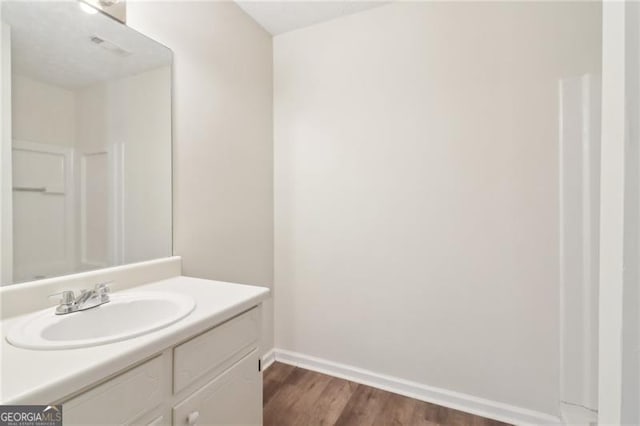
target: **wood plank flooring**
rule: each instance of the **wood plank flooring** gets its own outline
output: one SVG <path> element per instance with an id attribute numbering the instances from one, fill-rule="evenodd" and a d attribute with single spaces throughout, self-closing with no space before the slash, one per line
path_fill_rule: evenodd
<path id="1" fill-rule="evenodd" d="M 263 372 L 263 394 L 264 426 L 415 426 L 435 426 L 439 425 L 466 426 L 501 426 L 507 424 L 439 406 L 330 376 L 276 362 Z"/>

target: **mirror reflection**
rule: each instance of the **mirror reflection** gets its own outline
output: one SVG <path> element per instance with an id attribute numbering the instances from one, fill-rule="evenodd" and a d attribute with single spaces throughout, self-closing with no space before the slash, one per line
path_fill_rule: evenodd
<path id="1" fill-rule="evenodd" d="M 4 184 L 0 201 L 3 212 L 12 212 L 2 225 L 2 281 L 4 285 L 162 257 L 171 256 L 171 74 L 172 54 L 169 49 L 101 13 L 88 13 L 75 2 L 42 2 L 2 1 L 2 64 L 11 74 L 3 73 L 2 92 L 3 105 L 11 105 L 10 112 L 3 109 L 3 180 L 11 179 L 11 186 Z"/>

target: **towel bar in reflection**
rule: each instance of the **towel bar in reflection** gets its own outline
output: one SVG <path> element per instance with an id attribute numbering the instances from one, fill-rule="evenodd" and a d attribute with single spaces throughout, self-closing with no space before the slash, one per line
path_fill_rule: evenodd
<path id="1" fill-rule="evenodd" d="M 45 187 L 25 187 L 15 186 L 17 187 L 13 187 L 14 192 L 15 191 L 28 192 L 46 192 L 47 188 Z"/>
<path id="2" fill-rule="evenodd" d="M 64 187 L 60 186 L 39 187 L 21 186 L 16 186 L 12 188 L 15 191 L 24 192 L 41 193 L 45 195 L 64 195 L 65 193 Z"/>

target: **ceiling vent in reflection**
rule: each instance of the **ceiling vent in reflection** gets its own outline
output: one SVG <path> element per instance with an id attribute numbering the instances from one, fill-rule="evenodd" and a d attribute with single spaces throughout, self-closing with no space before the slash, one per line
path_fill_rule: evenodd
<path id="1" fill-rule="evenodd" d="M 107 40 L 95 35 L 90 37 L 90 41 L 95 44 L 108 51 L 116 55 L 121 57 L 125 57 L 131 55 L 131 52 L 128 51 Z"/>

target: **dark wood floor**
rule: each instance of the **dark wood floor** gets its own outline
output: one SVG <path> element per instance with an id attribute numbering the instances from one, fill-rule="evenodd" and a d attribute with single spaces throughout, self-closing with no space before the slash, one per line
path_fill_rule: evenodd
<path id="1" fill-rule="evenodd" d="M 264 391 L 263 404 L 265 426 L 314 426 L 318 425 L 381 426 L 434 426 L 439 425 L 472 426 L 497 426 L 506 424 L 499 422 L 424 402 L 363 385 L 276 362 L 263 372 Z"/>

